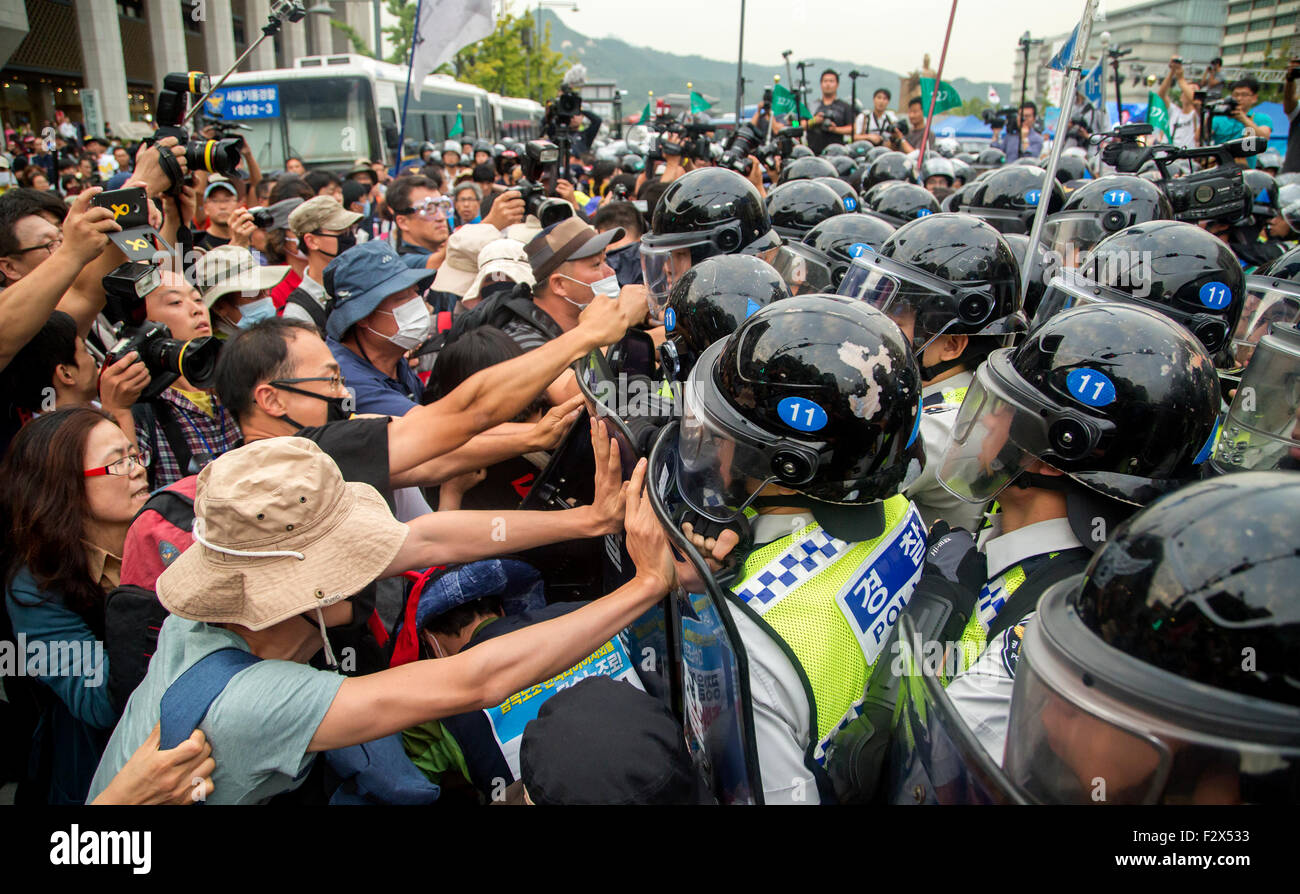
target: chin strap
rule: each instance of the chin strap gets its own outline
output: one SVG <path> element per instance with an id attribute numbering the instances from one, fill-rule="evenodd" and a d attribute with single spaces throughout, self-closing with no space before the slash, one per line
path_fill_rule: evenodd
<path id="1" fill-rule="evenodd" d="M 324 621 L 322 608 L 318 606 L 315 610 L 316 619 L 319 625 L 320 635 L 323 643 L 326 665 L 332 669 L 338 669 L 338 663 L 333 653 L 328 639 L 326 626 Z M 311 622 L 307 615 L 303 615 L 304 620 Z"/>
<path id="2" fill-rule="evenodd" d="M 1013 479 L 1010 486 L 1026 489 L 1034 488 L 1068 493 L 1073 489 L 1071 480 L 1067 475 L 1053 476 L 1048 476 L 1030 472 L 1022 472 Z"/>
<path id="3" fill-rule="evenodd" d="M 958 366 L 965 364 L 967 360 L 964 356 L 940 362 L 932 366 L 927 365 L 922 362 L 918 353 L 917 361 L 920 374 L 923 382 L 931 383 L 940 375 Z"/>

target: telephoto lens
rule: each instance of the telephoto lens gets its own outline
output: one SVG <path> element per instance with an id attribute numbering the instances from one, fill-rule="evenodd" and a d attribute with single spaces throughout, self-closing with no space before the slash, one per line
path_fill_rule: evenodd
<path id="1" fill-rule="evenodd" d="M 218 140 L 193 140 L 186 144 L 185 155 L 189 171 L 202 170 L 212 173 L 219 173 L 228 177 L 234 176 L 241 158 L 239 148 L 241 141 L 238 137 Z"/>

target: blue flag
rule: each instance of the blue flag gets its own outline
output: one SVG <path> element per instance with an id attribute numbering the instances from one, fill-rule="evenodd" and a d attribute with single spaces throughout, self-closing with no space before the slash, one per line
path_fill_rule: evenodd
<path id="1" fill-rule="evenodd" d="M 1097 66 L 1085 76 L 1080 84 L 1080 90 L 1091 103 L 1101 104 L 1103 96 L 1104 74 L 1103 70 L 1104 59 L 1098 61 Z"/>
<path id="2" fill-rule="evenodd" d="M 1063 45 L 1048 64 L 1048 68 L 1060 71 L 1064 71 L 1068 68 L 1074 52 L 1080 26 L 1077 24 Z"/>

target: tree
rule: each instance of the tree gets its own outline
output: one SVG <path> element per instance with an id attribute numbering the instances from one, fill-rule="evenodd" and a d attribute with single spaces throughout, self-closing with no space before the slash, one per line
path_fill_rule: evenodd
<path id="1" fill-rule="evenodd" d="M 344 34 L 351 44 L 353 53 L 367 57 L 374 58 L 375 54 L 373 49 L 354 28 L 343 21 L 331 17 L 330 22 L 331 26 Z"/>
<path id="2" fill-rule="evenodd" d="M 438 71 L 504 96 L 528 96 L 539 99 L 550 98 L 558 93 L 564 71 L 577 60 L 550 49 L 551 27 L 548 21 L 540 38 L 535 37 L 534 19 L 527 11 L 519 15 L 514 14 L 508 1 L 492 35 L 461 49 L 451 62 L 440 67 Z M 406 65 L 409 59 L 416 4 L 413 0 L 387 0 L 389 12 L 400 19 L 400 25 L 384 29 L 394 48 L 388 61 Z"/>

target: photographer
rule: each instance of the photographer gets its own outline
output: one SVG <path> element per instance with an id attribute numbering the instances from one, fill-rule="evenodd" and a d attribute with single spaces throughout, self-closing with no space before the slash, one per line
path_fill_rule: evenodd
<path id="1" fill-rule="evenodd" d="M 813 116 L 807 135 L 808 147 L 819 156 L 827 146 L 833 143 L 843 143 L 845 135 L 851 135 L 852 131 L 853 111 L 845 101 L 837 99 L 839 80 L 839 74 L 832 69 L 827 69 L 820 75 L 821 101 Z"/>
<path id="2" fill-rule="evenodd" d="M 1240 138 L 1248 132 L 1261 141 L 1261 151 L 1266 146 L 1272 132 L 1272 119 L 1263 111 L 1250 115 L 1258 101 L 1259 83 L 1252 77 L 1245 77 L 1231 84 L 1231 99 L 1223 100 L 1219 107 L 1222 111 L 1212 110 L 1210 114 L 1211 140 L 1213 144 L 1220 144 Z M 1245 167 L 1255 168 L 1256 164 L 1255 156 L 1249 156 L 1243 159 L 1236 159 L 1237 163 Z"/>
<path id="3" fill-rule="evenodd" d="M 1166 106 L 1171 134 L 1170 143 L 1181 148 L 1194 148 L 1199 143 L 1199 118 L 1195 106 L 1195 94 L 1197 87 L 1186 80 L 1182 60 L 1178 57 L 1173 57 L 1166 74 L 1158 86 L 1156 92 Z M 1180 92 L 1177 104 L 1170 98 L 1170 88 L 1176 82 Z"/>
<path id="4" fill-rule="evenodd" d="M 148 470 L 151 489 L 161 488 L 197 472 L 214 459 L 241 443 L 241 436 L 235 421 L 211 390 L 198 388 L 181 375 L 156 398 L 138 402 L 127 411 L 113 411 L 113 418 L 129 436 L 133 433 L 140 450 L 151 455 L 152 463 Z M 161 284 L 144 297 L 145 320 L 166 325 L 173 339 L 185 341 L 214 335 L 208 310 L 199 291 L 180 274 L 165 269 L 160 272 Z"/>
<path id="5" fill-rule="evenodd" d="M 1002 150 L 1006 157 L 1006 163 L 1009 164 L 1023 157 L 1038 159 L 1042 155 L 1043 137 L 1034 127 L 1036 115 L 1036 104 L 1031 101 L 1025 101 L 1020 108 L 1018 133 L 1008 132 L 1002 136 L 1000 126 L 994 125 L 990 146 Z"/>
<path id="6" fill-rule="evenodd" d="M 1281 172 L 1286 173 L 1300 172 L 1300 105 L 1297 101 L 1297 83 L 1300 79 L 1300 58 L 1292 57 L 1288 64 L 1282 99 L 1282 107 L 1290 122 L 1285 160 Z"/>

